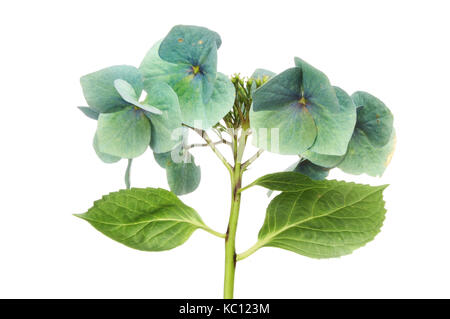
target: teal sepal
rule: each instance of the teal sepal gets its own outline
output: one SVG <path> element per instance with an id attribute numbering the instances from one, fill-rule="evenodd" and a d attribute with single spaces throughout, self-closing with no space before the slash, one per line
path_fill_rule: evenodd
<path id="1" fill-rule="evenodd" d="M 193 64 L 198 63 L 204 59 L 208 55 L 208 51 L 212 48 L 218 49 L 221 45 L 221 39 L 219 34 L 204 27 L 185 25 L 175 25 L 163 40 L 159 49 L 159 54 L 162 59 L 172 63 L 182 63 Z"/>
<path id="2" fill-rule="evenodd" d="M 332 87 L 326 75 L 309 64 L 302 60 L 296 57 L 295 62 L 296 66 L 302 69 L 302 88 L 304 92 L 304 96 L 307 102 L 307 107 L 314 119 L 317 130 L 317 137 L 313 145 L 310 150 L 321 154 L 332 155 L 344 155 L 353 132 L 356 120 L 356 110 L 351 98 L 346 92 L 337 87 Z"/>
<path id="3" fill-rule="evenodd" d="M 258 131 L 266 129 L 272 130 L 278 128 L 279 132 L 278 150 L 273 147 L 267 148 L 263 145 L 273 145 L 277 138 L 272 136 L 266 141 L 257 141 L 256 145 L 270 151 L 282 154 L 300 154 L 309 149 L 322 154 L 333 155 L 344 155 L 355 124 L 356 115 L 354 106 L 350 97 L 346 96 L 344 105 L 340 105 L 337 94 L 341 94 L 339 87 L 335 90 L 330 84 L 328 79 L 323 73 L 297 58 L 298 66 L 287 70 L 275 76 L 255 91 L 251 116 L 251 125 L 261 137 Z"/>
<path id="4" fill-rule="evenodd" d="M 162 41 L 160 40 L 154 44 L 152 48 L 148 51 L 141 64 L 139 68 L 143 78 L 144 86 L 147 87 L 150 83 L 155 81 L 168 83 L 172 87 L 181 80 L 185 77 L 189 75 L 190 70 L 190 66 L 187 64 L 178 64 L 170 63 L 161 59 L 158 53 L 160 45 Z"/>
<path id="5" fill-rule="evenodd" d="M 254 94 L 253 105 L 252 109 L 256 112 L 261 111 L 277 111 L 281 108 L 288 106 L 287 110 L 293 111 L 300 107 L 298 102 L 301 98 L 301 88 L 302 72 L 300 68 L 295 67 L 286 70 L 283 72 L 275 76 L 263 86 L 257 89 Z"/>
<path id="6" fill-rule="evenodd" d="M 196 85 L 201 87 L 200 92 L 204 103 L 208 103 L 214 87 L 214 82 L 216 78 L 217 66 L 217 50 L 221 43 L 220 37 L 217 33 L 203 27 L 179 25 L 172 28 L 168 35 L 162 41 L 158 52 L 161 59 L 171 63 L 184 65 L 188 66 L 188 74 L 193 76 L 193 80 L 197 81 Z"/>
<path id="7" fill-rule="evenodd" d="M 350 122 L 355 126 L 356 120 L 356 115 L 355 106 L 351 98 L 345 91 L 338 87 L 334 86 L 335 93 L 338 100 L 341 111 L 339 116 L 347 116 L 346 120 Z M 302 152 L 302 156 L 310 160 L 311 162 L 320 166 L 329 168 L 336 167 L 343 159 L 345 155 L 333 155 L 321 154 L 314 151 L 314 147 L 311 148 L 303 153 Z M 351 136 L 352 135 L 345 137 L 345 140 L 350 140 Z"/>
<path id="8" fill-rule="evenodd" d="M 163 82 L 153 82 L 144 88 L 146 89 L 147 95 L 145 103 L 149 104 L 162 111 L 161 115 L 146 113 L 152 125 L 151 124 L 152 137 L 150 143 L 152 150 L 156 153 L 164 153 L 169 151 L 179 144 L 183 135 L 183 131 L 180 108 L 177 95 L 169 85 Z"/>
<path id="9" fill-rule="evenodd" d="M 252 88 L 251 93 L 252 98 L 253 96 L 255 91 L 257 87 L 256 81 L 260 81 L 262 82 L 265 78 L 270 79 L 276 75 L 277 74 L 269 70 L 258 68 L 260 69 L 256 69 L 251 76 L 252 79 L 254 80 L 251 87 Z"/>
<path id="10" fill-rule="evenodd" d="M 190 193 L 196 190 L 200 184 L 201 176 L 201 171 L 200 167 L 195 164 L 194 157 L 190 153 L 186 151 L 182 157 L 177 160 L 173 156 L 167 161 L 166 166 L 166 170 L 167 180 L 171 191 L 177 195 L 182 195 Z"/>
<path id="11" fill-rule="evenodd" d="M 97 135 L 100 152 L 123 158 L 131 159 L 139 156 L 144 153 L 150 142 L 151 134 L 151 128 L 149 119 L 145 116 L 144 111 L 132 106 L 129 106 L 122 110 L 114 113 L 100 114 L 97 126 Z"/>
<path id="12" fill-rule="evenodd" d="M 127 81 L 134 89 L 137 96 L 140 96 L 143 86 L 141 74 L 138 69 L 132 66 L 122 65 L 106 68 L 98 71 L 81 77 L 80 81 L 86 101 L 92 109 L 99 113 L 108 113 L 115 112 L 124 108 L 130 104 L 123 99 L 114 87 L 114 80 L 121 79 Z"/>
<path id="13" fill-rule="evenodd" d="M 272 152 L 287 155 L 296 155 L 304 152 L 311 147 L 316 138 L 316 128 L 311 114 L 304 108 L 291 109 L 289 104 L 280 108 L 276 111 L 250 111 L 250 124 L 252 129 L 253 135 L 252 143 L 257 147 Z M 273 80 L 269 80 L 263 87 L 269 84 Z"/>
<path id="14" fill-rule="evenodd" d="M 302 153 L 302 157 L 306 158 L 313 163 L 320 166 L 329 168 L 333 168 L 337 166 L 342 161 L 345 156 L 345 155 L 338 156 L 334 155 L 325 155 L 310 151 L 305 151 L 307 152 Z"/>
<path id="15" fill-rule="evenodd" d="M 82 114 L 84 114 L 88 117 L 95 120 L 98 120 L 99 113 L 93 109 L 89 107 L 88 107 L 81 106 L 77 108 L 84 113 Z"/>
<path id="16" fill-rule="evenodd" d="M 155 160 L 160 167 L 165 169 L 167 167 L 167 163 L 170 161 L 171 157 L 171 151 L 167 151 L 169 152 L 161 153 L 153 153 L 154 157 Z"/>
<path id="17" fill-rule="evenodd" d="M 191 66 L 184 64 L 176 64 L 165 61 L 160 58 L 158 54 L 159 47 L 161 42 L 157 42 L 149 51 L 141 64 L 140 69 L 146 87 L 155 81 L 168 83 L 178 95 L 182 118 L 183 123 L 202 129 L 209 129 L 223 118 L 231 109 L 234 102 L 235 92 L 234 87 L 230 80 L 221 73 L 217 72 L 213 91 L 209 102 L 205 104 L 202 95 L 202 82 L 193 77 Z"/>
<path id="18" fill-rule="evenodd" d="M 330 168 L 322 167 L 315 164 L 307 160 L 304 160 L 299 162 L 293 170 L 293 171 L 298 172 L 307 176 L 314 180 L 324 180 L 329 174 Z"/>
<path id="19" fill-rule="evenodd" d="M 124 80 L 120 79 L 118 79 L 114 81 L 114 86 L 123 99 L 129 103 L 138 107 L 146 111 L 147 112 L 157 114 L 163 114 L 161 110 L 151 105 L 145 104 L 139 102 L 139 97 L 136 93 L 133 87 L 129 83 Z"/>
<path id="20" fill-rule="evenodd" d="M 384 103 L 374 96 L 366 92 L 359 91 L 352 94 L 352 98 L 357 108 L 357 117 L 358 115 L 357 127 L 364 131 L 373 146 L 381 147 L 388 143 L 390 140 L 393 129 L 393 116 L 391 112 Z"/>
<path id="21" fill-rule="evenodd" d="M 255 70 L 251 76 L 254 80 L 263 80 L 264 77 L 271 78 L 275 76 L 277 74 L 273 72 L 272 71 L 260 68 L 259 68 Z"/>
<path id="22" fill-rule="evenodd" d="M 390 139 L 387 144 L 381 147 L 377 147 L 373 145 L 368 137 L 363 130 L 356 128 L 352 138 L 349 144 L 347 153 L 344 159 L 337 167 L 347 173 L 357 175 L 365 173 L 368 175 L 376 177 L 382 175 L 389 164 L 395 150 L 396 140 L 395 130 L 392 131 Z"/>
<path id="23" fill-rule="evenodd" d="M 182 116 L 183 123 L 196 128 L 207 130 L 219 122 L 232 108 L 235 98 L 235 90 L 233 85 L 229 78 L 220 72 L 217 72 L 217 77 L 215 82 L 214 89 L 209 102 L 205 104 L 199 95 L 186 86 L 184 81 L 179 82 L 174 88 L 175 92 L 178 94 Z"/>
<path id="24" fill-rule="evenodd" d="M 95 134 L 93 142 L 93 147 L 98 157 L 105 163 L 115 163 L 119 161 L 120 161 L 121 158 L 119 157 L 107 154 L 100 151 L 98 143 L 97 134 Z"/>

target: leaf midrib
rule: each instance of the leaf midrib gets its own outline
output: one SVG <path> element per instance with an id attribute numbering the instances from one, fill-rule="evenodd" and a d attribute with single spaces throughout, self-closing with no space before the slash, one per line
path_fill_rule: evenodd
<path id="1" fill-rule="evenodd" d="M 87 217 L 81 215 L 77 215 L 80 217 L 88 221 L 106 225 L 117 226 L 123 226 L 123 227 L 127 226 L 131 226 L 138 225 L 146 223 L 149 224 L 155 222 L 173 221 L 174 222 L 182 222 L 186 223 L 191 224 L 198 227 L 199 228 L 203 228 L 204 226 L 205 225 L 195 223 L 188 220 L 176 219 L 167 218 L 161 219 L 145 220 L 137 222 L 127 223 L 116 223 L 101 221 Z"/>
<path id="2" fill-rule="evenodd" d="M 335 213 L 340 210 L 349 206 L 353 205 L 362 201 L 368 197 L 379 191 L 378 187 L 376 190 L 357 200 L 342 207 L 340 207 L 325 214 L 318 216 L 312 216 L 308 218 L 302 220 L 296 223 L 293 223 L 289 225 L 284 227 L 261 240 L 259 240 L 260 244 L 258 245 L 260 249 L 262 247 L 269 242 L 275 237 L 281 233 L 293 227 L 295 227 L 314 219 L 325 217 Z"/>

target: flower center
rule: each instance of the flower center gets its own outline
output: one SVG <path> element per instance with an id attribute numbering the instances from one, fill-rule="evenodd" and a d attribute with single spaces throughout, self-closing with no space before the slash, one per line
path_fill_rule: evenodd
<path id="1" fill-rule="evenodd" d="M 302 107 L 306 107 L 307 105 L 307 101 L 305 97 L 301 97 L 298 101 L 299 105 Z"/>
<path id="2" fill-rule="evenodd" d="M 200 66 L 192 66 L 192 70 L 194 75 L 198 74 L 199 72 L 200 74 Z"/>

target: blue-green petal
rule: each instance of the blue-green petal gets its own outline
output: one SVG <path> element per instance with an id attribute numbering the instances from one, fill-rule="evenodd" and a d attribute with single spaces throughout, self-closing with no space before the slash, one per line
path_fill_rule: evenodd
<path id="1" fill-rule="evenodd" d="M 200 183 L 201 177 L 201 171 L 200 167 L 195 164 L 194 158 L 189 152 L 185 152 L 184 158 L 180 161 L 169 160 L 166 164 L 166 170 L 167 180 L 171 191 L 177 195 L 182 195 L 190 193 L 197 189 Z"/>
<path id="2" fill-rule="evenodd" d="M 374 96 L 366 92 L 359 91 L 352 94 L 352 98 L 357 108 L 357 115 L 358 119 L 357 123 L 357 127 L 364 131 L 367 137 L 374 146 L 381 147 L 390 141 L 392 130 L 393 132 L 393 116 L 391 112 L 384 103 Z"/>
<path id="3" fill-rule="evenodd" d="M 187 71 L 196 81 L 195 85 L 201 87 L 200 93 L 204 103 L 208 103 L 214 87 L 214 82 L 216 78 L 217 66 L 217 50 L 221 43 L 220 36 L 215 32 L 203 27 L 179 25 L 172 28 L 168 35 L 162 41 L 158 51 L 159 55 L 163 60 L 171 63 L 185 65 L 189 66 Z"/>
<path id="4" fill-rule="evenodd" d="M 395 149 L 396 139 L 395 130 L 392 131 L 391 136 L 387 144 L 381 147 L 376 147 L 371 141 L 363 130 L 356 128 L 348 147 L 348 151 L 343 160 L 337 167 L 347 173 L 358 175 L 364 173 L 371 176 L 381 176 L 389 164 L 393 155 Z"/>
<path id="5" fill-rule="evenodd" d="M 150 105 L 144 104 L 139 102 L 139 97 L 136 93 L 133 87 L 129 83 L 124 80 L 120 79 L 118 79 L 114 81 L 114 85 L 117 91 L 125 101 L 142 109 L 150 113 L 158 114 L 162 114 L 162 111 Z"/>
<path id="6" fill-rule="evenodd" d="M 232 107 L 234 100 L 235 92 L 234 87 L 230 80 L 221 73 L 217 72 L 211 97 L 206 104 L 202 97 L 203 83 L 200 78 L 194 76 L 191 72 L 191 66 L 186 64 L 176 64 L 165 61 L 160 58 L 158 54 L 159 47 L 161 42 L 157 42 L 149 51 L 141 64 L 140 69 L 143 76 L 145 86 L 151 85 L 152 81 L 159 81 L 167 83 L 172 87 L 178 96 L 182 117 L 183 123 L 203 129 L 209 129 L 227 114 Z"/>
<path id="7" fill-rule="evenodd" d="M 86 101 L 92 109 L 99 113 L 108 113 L 120 110 L 129 105 L 129 103 L 123 99 L 114 87 L 114 81 L 118 79 L 124 80 L 131 84 L 139 97 L 142 91 L 142 78 L 138 69 L 132 66 L 122 65 L 118 66 L 114 66 L 97 71 L 81 77 L 80 81 Z"/>
<path id="8" fill-rule="evenodd" d="M 307 176 L 314 180 L 321 180 L 325 179 L 328 175 L 330 170 L 330 168 L 328 168 L 322 167 L 311 162 L 307 160 L 304 160 L 299 162 L 293 170 L 293 171 L 298 172 Z"/>
<path id="9" fill-rule="evenodd" d="M 116 156 L 111 155 L 104 153 L 101 152 L 100 149 L 98 142 L 97 134 L 95 134 L 93 142 L 93 147 L 98 157 L 105 163 L 114 163 L 120 161 L 121 158 Z"/>
<path id="10" fill-rule="evenodd" d="M 88 117 L 95 120 L 98 120 L 99 114 L 99 112 L 98 112 L 93 109 L 89 107 L 88 107 L 81 106 L 77 108 L 84 113 L 82 114 L 84 114 Z"/>
<path id="11" fill-rule="evenodd" d="M 119 157 L 131 159 L 139 156 L 144 153 L 150 142 L 151 132 L 150 122 L 143 111 L 133 106 L 129 106 L 122 110 L 114 113 L 101 114 L 98 119 L 97 134 L 98 143 L 100 152 Z"/>
<path id="12" fill-rule="evenodd" d="M 150 146 L 155 153 L 164 153 L 170 151 L 178 144 L 179 144 L 182 137 L 183 127 L 182 129 L 181 111 L 180 109 L 177 95 L 169 85 L 163 82 L 153 82 L 145 87 L 147 94 L 146 103 L 162 111 L 161 115 L 146 113 L 151 123 L 152 138 L 151 139 Z"/>
<path id="13" fill-rule="evenodd" d="M 355 124 L 356 114 L 351 98 L 338 88 L 336 90 L 331 86 L 327 77 L 321 72 L 300 59 L 296 59 L 297 66 L 289 69 L 273 77 L 265 84 L 256 90 L 254 94 L 251 123 L 252 128 L 259 130 L 263 128 L 278 128 L 280 137 L 279 146 L 280 154 L 299 154 L 309 149 L 315 152 L 328 155 L 344 155 Z M 340 105 L 337 94 L 345 96 L 345 101 Z M 277 112 L 269 117 L 269 113 L 258 115 L 260 112 Z M 271 143 L 273 146 L 274 140 L 271 136 Z M 314 139 L 311 143 L 312 136 Z"/>

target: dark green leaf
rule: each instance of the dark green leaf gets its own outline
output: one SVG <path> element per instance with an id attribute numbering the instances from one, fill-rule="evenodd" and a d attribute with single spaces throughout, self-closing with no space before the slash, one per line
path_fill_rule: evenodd
<path id="1" fill-rule="evenodd" d="M 327 186 L 322 188 L 314 188 L 298 192 L 285 192 L 274 198 L 268 207 L 265 221 L 259 234 L 256 249 L 260 247 L 276 247 L 286 249 L 308 257 L 317 258 L 328 258 L 337 257 L 348 254 L 372 240 L 380 230 L 385 216 L 384 202 L 382 197 L 382 193 L 386 186 L 380 186 L 374 187 L 366 185 L 325 180 L 318 183 Z"/>
<path id="2" fill-rule="evenodd" d="M 312 188 L 323 187 L 323 185 L 318 182 L 313 180 L 307 176 L 303 174 L 296 172 L 280 172 L 263 176 L 254 181 L 251 185 L 256 185 L 264 187 L 273 190 L 287 192 L 296 192 L 301 191 Z"/>

